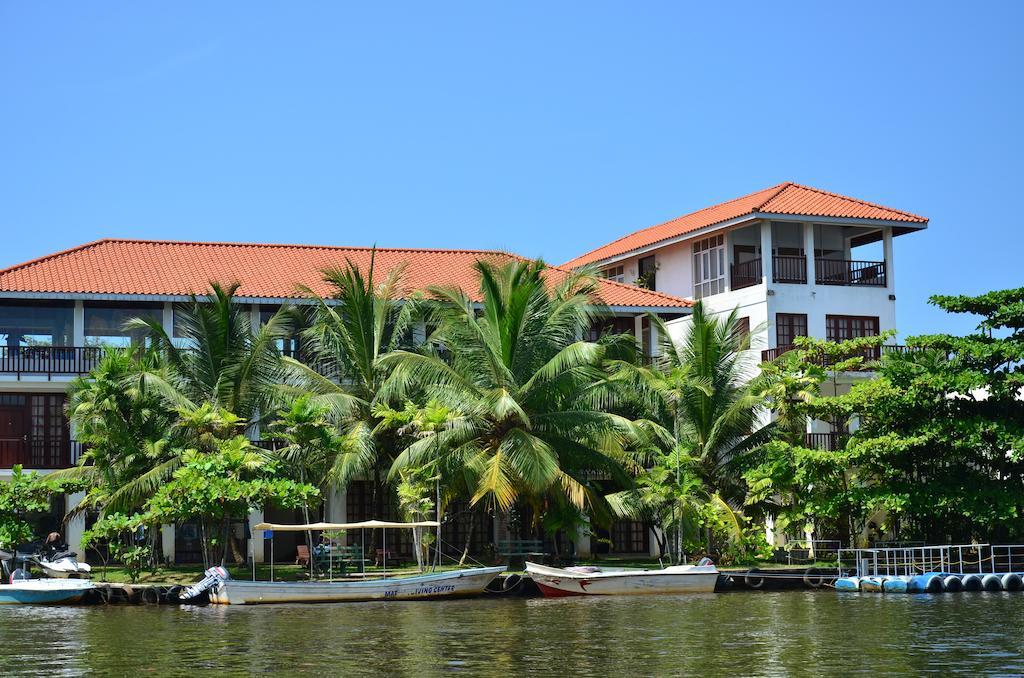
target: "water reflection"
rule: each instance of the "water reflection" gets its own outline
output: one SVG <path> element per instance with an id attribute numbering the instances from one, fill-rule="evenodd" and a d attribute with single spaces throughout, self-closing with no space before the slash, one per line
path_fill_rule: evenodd
<path id="1" fill-rule="evenodd" d="M 484 599 L 458 601 L 250 607 L 170 607 L 0 608 L 0 674 L 62 675 L 151 673 L 177 675 L 213 670 L 229 673 L 295 673 L 425 675 L 444 673 L 498 674 L 657 675 L 676 674 L 753 675 L 939 672 L 984 672 L 1017 673 L 1023 671 L 1024 594 L 980 593 L 923 596 L 889 596 L 822 591 L 624 598 Z"/>

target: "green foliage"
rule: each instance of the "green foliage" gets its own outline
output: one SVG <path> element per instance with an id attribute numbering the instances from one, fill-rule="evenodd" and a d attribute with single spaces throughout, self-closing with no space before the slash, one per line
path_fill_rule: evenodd
<path id="1" fill-rule="evenodd" d="M 800 340 L 801 350 L 786 358 L 775 381 L 815 376 L 821 393 L 791 404 L 793 415 L 830 422 L 838 430 L 854 425 L 846 443 L 837 451 L 807 449 L 796 438 L 782 439 L 765 447 L 761 456 L 744 474 L 749 490 L 748 502 L 777 503 L 782 527 L 798 522 L 834 521 L 854 542 L 872 520 L 902 537 L 933 542 L 1018 539 L 1024 535 L 1020 520 L 1024 515 L 1024 401 L 1020 398 L 1024 379 L 1024 288 L 990 293 L 977 297 L 933 297 L 932 302 L 949 311 L 981 314 L 978 332 L 965 336 L 935 335 L 909 338 L 909 351 L 887 355 L 875 365 L 877 379 L 856 381 L 846 393 L 837 388 L 839 371 L 861 366 L 885 338 L 869 338 L 834 344 L 813 340 Z M 825 355 L 826 371 L 811 367 Z"/>
<path id="2" fill-rule="evenodd" d="M 151 561 L 153 553 L 150 546 L 138 543 L 136 535 L 144 524 L 143 516 L 137 514 L 127 515 L 120 513 L 109 513 L 102 517 L 88 530 L 83 533 L 82 544 L 83 549 L 93 548 L 99 550 L 104 548 L 111 559 L 121 562 L 133 583 L 137 581 L 145 565 Z"/>
<path id="3" fill-rule="evenodd" d="M 20 465 L 14 465 L 9 480 L 0 483 L 0 548 L 10 548 L 33 539 L 32 527 L 28 519 L 33 513 L 49 511 L 51 495 L 65 491 L 65 484 L 45 476 L 41 476 L 35 471 L 24 473 Z"/>
<path id="4" fill-rule="evenodd" d="M 739 511 L 745 494 L 737 481 L 736 467 L 743 457 L 769 439 L 772 427 L 759 428 L 757 417 L 766 400 L 752 381 L 756 367 L 746 352 L 750 345 L 735 311 L 725 316 L 712 316 L 699 301 L 679 341 L 674 340 L 668 328 L 656 316 L 650 319 L 658 329 L 661 352 L 651 367 L 640 367 L 619 360 L 615 379 L 648 396 L 645 409 L 653 415 L 658 447 L 637 479 L 635 491 L 613 495 L 615 512 L 622 517 L 643 516 L 654 525 L 675 534 L 675 558 L 681 560 L 683 552 L 702 545 L 710 551 L 713 542 L 739 542 L 744 520 Z"/>
<path id="5" fill-rule="evenodd" d="M 317 488 L 280 476 L 278 462 L 254 448 L 248 440 L 240 435 L 221 443 L 217 452 L 205 454 L 191 450 L 184 453 L 181 467 L 175 471 L 171 480 L 160 487 L 147 503 L 146 520 L 151 523 L 178 523 L 198 519 L 216 523 L 232 517 L 245 516 L 251 510 L 260 509 L 270 503 L 282 508 L 298 508 L 320 493 Z"/>
<path id="6" fill-rule="evenodd" d="M 613 346 L 609 343 L 577 340 L 601 313 L 593 277 L 585 274 L 571 274 L 552 290 L 545 283 L 542 262 L 516 262 L 500 267 L 482 261 L 477 263 L 482 311 L 463 290 L 440 288 L 430 290 L 436 301 L 431 319 L 439 328 L 431 339 L 436 350 L 394 352 L 383 360 L 391 372 L 379 395 L 382 401 L 413 399 L 430 402 L 459 414 L 453 421 L 409 444 L 392 465 L 391 478 L 402 470 L 435 462 L 444 477 L 462 477 L 474 503 L 484 501 L 506 511 L 520 498 L 542 507 L 551 492 L 579 507 L 600 510 L 604 504 L 603 493 L 590 479 L 587 471 L 600 470 L 627 485 L 630 481 L 621 464 L 627 446 L 642 434 L 632 421 L 609 411 L 620 397 L 621 387 L 608 381 L 602 367 Z"/>
<path id="7" fill-rule="evenodd" d="M 129 349 L 108 349 L 99 363 L 88 376 L 75 379 L 69 387 L 68 414 L 77 436 L 86 448 L 78 467 L 53 473 L 54 478 L 75 479 L 84 483 L 88 493 L 77 510 L 92 509 L 115 512 L 136 511 L 155 487 L 173 471 L 178 442 L 174 433 L 175 414 L 158 392 L 148 387 L 142 375 L 150 373 L 167 375 L 158 353 L 137 348 Z"/>

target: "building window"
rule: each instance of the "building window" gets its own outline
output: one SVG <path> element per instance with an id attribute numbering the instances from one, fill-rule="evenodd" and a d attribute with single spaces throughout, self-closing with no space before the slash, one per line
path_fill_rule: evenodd
<path id="1" fill-rule="evenodd" d="M 842 341 L 856 338 L 877 336 L 879 332 L 879 317 L 826 315 L 826 338 L 830 341 Z"/>
<path id="2" fill-rule="evenodd" d="M 725 291 L 725 260 L 724 235 L 718 235 L 693 242 L 693 248 L 694 298 L 701 298 Z"/>
<path id="3" fill-rule="evenodd" d="M 587 341 L 594 342 L 598 341 L 603 335 L 626 334 L 635 335 L 635 317 L 631 316 L 615 316 L 600 319 L 594 322 L 589 329 L 586 335 Z"/>
<path id="4" fill-rule="evenodd" d="M 600 276 L 608 280 L 621 283 L 625 281 L 624 270 L 624 265 L 619 265 L 617 266 L 610 267 L 601 271 Z"/>
<path id="5" fill-rule="evenodd" d="M 71 346 L 73 342 L 73 303 L 37 301 L 39 302 L 0 302 L 0 345 L 12 350 L 22 347 L 45 346 Z"/>
<path id="6" fill-rule="evenodd" d="M 86 304 L 84 309 L 85 331 L 85 346 L 126 346 L 134 344 L 144 343 L 149 330 L 126 330 L 123 325 L 133 318 L 143 318 L 162 323 L 162 305 L 143 305 L 119 304 L 111 302 L 102 304 Z"/>
<path id="7" fill-rule="evenodd" d="M 808 336 L 807 323 L 807 314 L 794 314 L 776 313 L 776 346 L 781 347 L 792 346 L 796 337 L 801 337 Z"/>
<path id="8" fill-rule="evenodd" d="M 655 256 L 654 255 L 639 259 L 638 266 L 639 275 L 636 284 L 647 289 L 652 290 L 656 290 L 656 272 L 657 268 Z"/>
<path id="9" fill-rule="evenodd" d="M 737 327 L 739 336 L 746 341 L 749 341 L 750 329 L 750 317 L 742 317 L 737 319 Z"/>

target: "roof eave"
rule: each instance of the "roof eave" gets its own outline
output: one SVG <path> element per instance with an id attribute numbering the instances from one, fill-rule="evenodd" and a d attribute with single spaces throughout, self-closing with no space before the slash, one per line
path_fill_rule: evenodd
<path id="1" fill-rule="evenodd" d="M 763 212 L 754 212 L 665 239 L 606 258 L 585 263 L 574 267 L 593 266 L 602 267 L 688 240 L 711 234 L 721 230 L 734 228 L 747 222 L 767 219 L 789 221 L 811 221 L 815 223 L 878 226 L 889 226 L 902 231 L 895 235 L 901 235 L 910 231 L 923 230 L 928 227 L 928 221 L 920 222 L 863 218 L 831 217 Z"/>

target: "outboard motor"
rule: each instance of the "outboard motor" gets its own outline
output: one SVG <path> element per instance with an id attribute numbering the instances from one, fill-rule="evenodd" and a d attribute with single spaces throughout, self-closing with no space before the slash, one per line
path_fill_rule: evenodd
<path id="1" fill-rule="evenodd" d="M 215 566 L 206 570 L 204 579 L 182 590 L 179 594 L 179 599 L 183 601 L 190 600 L 196 598 L 209 589 L 223 581 L 231 579 L 226 569 L 219 566 Z"/>

